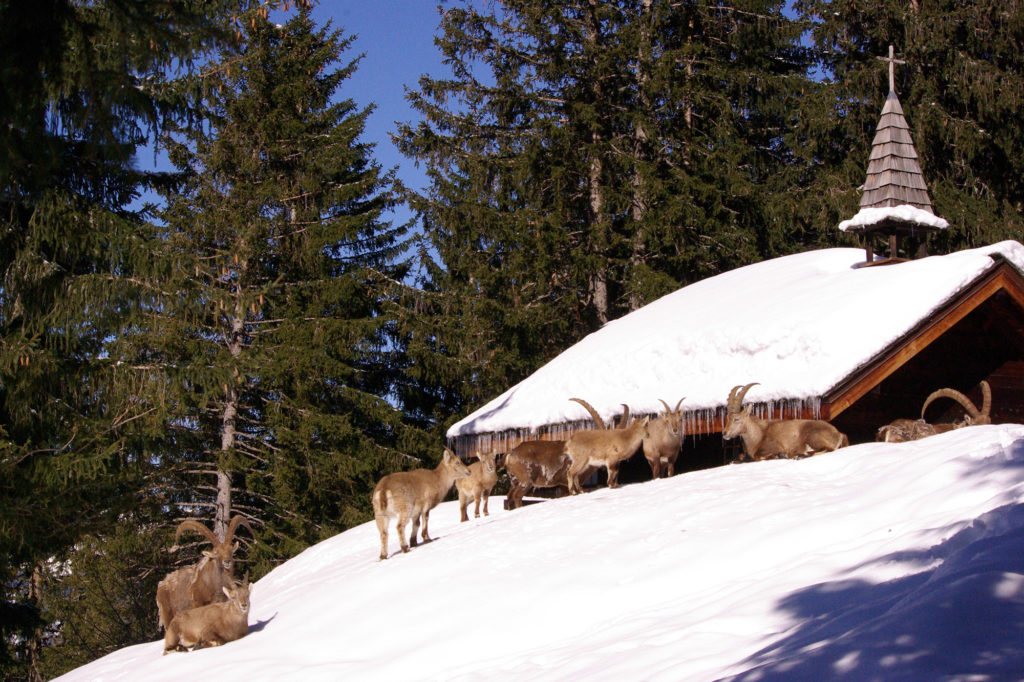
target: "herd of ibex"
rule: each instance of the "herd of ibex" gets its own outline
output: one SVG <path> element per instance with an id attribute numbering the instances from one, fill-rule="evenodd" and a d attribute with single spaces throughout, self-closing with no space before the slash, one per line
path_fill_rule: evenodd
<path id="1" fill-rule="evenodd" d="M 617 488 L 620 465 L 642 448 L 654 477 L 673 476 L 684 433 L 682 399 L 672 408 L 663 399 L 664 413 L 631 421 L 627 405 L 617 426 L 606 425 L 596 409 L 582 398 L 570 398 L 587 409 L 597 428 L 572 433 L 566 440 L 535 440 L 522 442 L 502 458 L 510 482 L 505 505 L 510 509 L 520 508 L 524 496 L 533 489 L 556 488 L 576 495 L 583 491 L 582 484 L 596 469 L 605 468 L 609 488 Z M 223 644 L 246 635 L 249 594 L 248 576 L 239 584 L 233 576 L 233 555 L 239 544 L 232 541 L 239 524 L 252 529 L 240 515 L 232 518 L 222 542 L 205 526 L 193 520 L 183 521 L 176 531 L 175 542 L 188 529 L 202 534 L 212 545 L 196 564 L 172 572 L 159 583 L 156 596 L 160 626 L 166 630 L 164 653 Z M 448 496 L 453 486 L 458 489 L 460 521 L 468 521 L 468 503 L 475 502 L 474 516 L 488 515 L 488 498 L 498 479 L 499 455 L 484 453 L 476 455 L 479 461 L 468 466 L 447 447 L 437 468 L 397 472 L 381 478 L 370 497 L 381 541 L 380 560 L 388 559 L 388 527 L 394 518 L 402 553 L 417 545 L 417 533 L 424 543 L 432 541 L 428 533 L 429 512 Z M 752 416 L 750 406 L 742 405 L 746 394 L 756 383 L 735 386 L 729 393 L 722 433 L 724 440 L 741 438 L 743 451 L 736 461 L 753 461 L 774 458 L 802 458 L 849 445 L 848 437 L 826 421 L 810 419 L 764 419 Z M 913 440 L 969 425 L 990 424 L 991 392 L 988 382 L 981 381 L 983 403 L 980 410 L 961 392 L 948 388 L 935 391 L 926 398 L 918 420 L 900 419 L 878 429 L 877 440 L 891 442 Z M 923 419 L 928 406 L 940 398 L 949 398 L 961 405 L 966 414 L 959 422 L 930 424 Z M 412 528 L 407 541 L 405 528 L 411 520 Z"/>

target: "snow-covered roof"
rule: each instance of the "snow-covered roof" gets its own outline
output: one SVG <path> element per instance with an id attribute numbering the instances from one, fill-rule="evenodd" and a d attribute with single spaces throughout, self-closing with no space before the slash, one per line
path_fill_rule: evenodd
<path id="1" fill-rule="evenodd" d="M 813 403 L 951 299 L 992 266 L 994 255 L 1001 255 L 1024 272 L 1024 246 L 1012 240 L 994 245 L 882 267 L 858 268 L 864 257 L 863 249 L 843 248 L 812 251 L 753 264 L 689 285 L 607 325 L 578 342 L 531 375 L 452 426 L 447 433 L 448 438 L 518 429 L 535 430 L 543 426 L 588 419 L 585 409 L 568 399 L 579 396 L 591 403 L 606 420 L 622 411 L 622 402 L 635 414 L 660 412 L 660 398 L 672 404 L 685 395 L 684 411 L 714 410 L 724 405 L 733 385 L 760 382 L 745 396 L 750 402 L 801 401 Z"/>

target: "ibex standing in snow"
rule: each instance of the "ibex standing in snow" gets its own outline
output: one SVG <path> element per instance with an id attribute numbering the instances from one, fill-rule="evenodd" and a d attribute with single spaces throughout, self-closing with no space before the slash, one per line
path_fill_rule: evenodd
<path id="1" fill-rule="evenodd" d="M 389 519 L 397 518 L 396 528 L 402 552 L 409 552 L 410 545 L 417 546 L 417 533 L 422 522 L 422 541 L 431 542 L 428 532 L 429 511 L 442 501 L 451 489 L 456 479 L 470 477 L 470 470 L 450 449 L 445 448 L 441 463 L 434 469 L 421 469 L 393 473 L 383 477 L 375 487 L 371 498 L 381 541 L 380 560 L 387 559 Z M 409 542 L 405 541 L 405 527 L 411 518 L 412 525 Z"/>
<path id="2" fill-rule="evenodd" d="M 821 420 L 794 419 L 790 420 L 765 420 L 750 415 L 750 406 L 741 409 L 742 402 L 748 390 L 757 382 L 742 386 L 735 386 L 730 392 L 727 404 L 727 413 L 723 436 L 725 440 L 742 437 L 745 459 L 758 460 L 780 456 L 784 457 L 799 458 L 833 450 L 849 445 L 847 437 L 830 424 Z"/>
<path id="3" fill-rule="evenodd" d="M 621 463 L 635 454 L 647 433 L 647 427 L 650 417 L 645 417 L 621 428 L 612 430 L 601 428 L 604 424 L 593 407 L 581 399 L 571 398 L 589 410 L 598 426 L 597 430 L 574 432 L 566 442 L 566 451 L 571 461 L 568 472 L 569 490 L 572 494 L 582 493 L 581 476 L 589 467 L 605 467 L 608 473 L 608 487 L 613 488 L 618 487 L 618 470 Z"/>
<path id="4" fill-rule="evenodd" d="M 496 455 L 492 453 L 484 454 L 478 452 L 477 457 L 479 461 L 469 465 L 470 477 L 457 479 L 455 483 L 459 495 L 460 517 L 461 522 L 468 521 L 467 508 L 471 500 L 475 502 L 474 517 L 478 518 L 480 514 L 481 498 L 483 502 L 483 514 L 489 516 L 488 507 L 489 496 L 498 479 L 497 472 Z"/>
<path id="5" fill-rule="evenodd" d="M 665 475 L 669 477 L 674 475 L 674 467 L 681 446 L 683 435 L 683 415 L 680 407 L 685 398 L 681 398 L 673 410 L 664 400 L 658 399 L 665 406 L 665 413 L 650 421 L 647 428 L 649 434 L 643 438 L 643 452 L 650 465 L 654 478 L 660 478 L 663 471 L 662 466 L 665 466 Z"/>
<path id="6" fill-rule="evenodd" d="M 535 440 L 522 442 L 505 456 L 505 468 L 509 477 L 510 485 L 506 500 L 506 506 L 510 509 L 521 507 L 523 496 L 535 488 L 549 488 L 568 487 L 567 471 L 571 462 L 565 450 L 566 441 L 560 440 L 552 441 Z"/>

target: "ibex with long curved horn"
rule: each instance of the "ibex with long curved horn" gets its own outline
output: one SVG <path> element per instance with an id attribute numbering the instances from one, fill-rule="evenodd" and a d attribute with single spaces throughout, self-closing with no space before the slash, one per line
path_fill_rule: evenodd
<path id="1" fill-rule="evenodd" d="M 684 433 L 681 405 L 685 398 L 681 398 L 673 409 L 664 400 L 659 399 L 666 410 L 663 414 L 650 421 L 647 428 L 648 434 L 644 438 L 642 444 L 644 455 L 650 465 L 654 478 L 661 478 L 663 465 L 667 476 L 673 476 L 675 463 L 679 453 Z"/>
<path id="2" fill-rule="evenodd" d="M 775 457 L 799 458 L 830 451 L 849 445 L 847 437 L 830 424 L 822 420 L 797 419 L 785 420 L 768 420 L 755 417 L 750 414 L 750 406 L 741 409 L 743 399 L 750 388 L 759 384 L 755 382 L 745 386 L 737 385 L 730 392 L 727 404 L 727 414 L 723 435 L 723 439 L 742 438 L 744 447 L 744 459 L 755 461 Z"/>
<path id="3" fill-rule="evenodd" d="M 922 407 L 921 418 L 917 420 L 898 419 L 878 429 L 876 440 L 883 442 L 906 442 L 957 429 L 970 425 L 982 425 L 991 424 L 990 414 L 992 399 L 990 385 L 985 381 L 980 381 L 983 401 L 980 411 L 963 393 L 951 388 L 944 388 L 936 390 L 927 397 Z M 966 413 L 965 417 L 958 422 L 931 424 L 927 423 L 924 418 L 927 408 L 933 401 L 943 397 L 951 398 L 963 407 Z"/>
<path id="4" fill-rule="evenodd" d="M 572 462 L 567 473 L 570 494 L 582 493 L 581 475 L 591 467 L 605 467 L 608 473 L 608 487 L 613 488 L 618 486 L 618 470 L 621 463 L 636 453 L 647 433 L 648 416 L 617 429 L 606 429 L 596 410 L 585 401 L 578 398 L 570 398 L 588 409 L 599 427 L 594 430 L 573 433 L 566 442 L 565 450 Z"/>
<path id="5" fill-rule="evenodd" d="M 208 527 L 192 519 L 182 521 L 176 530 L 175 539 L 176 544 L 182 533 L 188 530 L 192 530 L 204 536 L 212 545 L 211 550 L 204 550 L 198 563 L 177 570 L 167 575 L 158 585 L 156 596 L 160 626 L 165 630 L 177 612 L 226 600 L 222 589 L 233 585 L 233 555 L 239 546 L 234 540 L 234 535 L 239 525 L 244 525 L 252 533 L 252 528 L 242 516 L 236 515 L 231 519 L 223 541 L 218 540 Z"/>
<path id="6" fill-rule="evenodd" d="M 951 398 L 963 407 L 968 416 L 965 425 L 987 425 L 992 423 L 990 415 L 992 400 L 991 389 L 987 381 L 982 380 L 980 384 L 983 400 L 980 411 L 966 395 L 952 388 L 945 388 L 936 390 L 926 398 L 921 411 L 922 420 L 928 407 L 935 399 L 945 397 Z"/>

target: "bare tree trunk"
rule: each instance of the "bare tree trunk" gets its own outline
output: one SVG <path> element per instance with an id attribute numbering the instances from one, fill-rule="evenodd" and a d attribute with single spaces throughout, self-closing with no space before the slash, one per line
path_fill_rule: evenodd
<path id="1" fill-rule="evenodd" d="M 644 304 L 638 289 L 636 274 L 645 261 L 646 249 L 646 237 L 643 222 L 649 205 L 647 187 L 641 168 L 647 156 L 646 151 L 648 136 L 644 120 L 638 120 L 634 131 L 631 215 L 634 230 L 631 248 L 628 303 L 630 312 L 639 308 Z M 648 68 L 651 57 L 651 8 L 652 0 L 643 0 L 639 20 L 641 31 L 638 48 L 637 61 L 636 84 L 643 113 L 650 114 L 651 109 L 646 90 L 649 74 Z"/>
<path id="2" fill-rule="evenodd" d="M 29 661 L 28 682 L 43 682 L 44 678 L 39 671 L 39 665 L 42 649 L 42 641 L 43 635 L 41 626 L 33 630 L 32 636 L 27 648 Z M 40 608 L 40 604 L 42 592 L 42 566 L 38 564 L 33 568 L 29 584 L 28 603 L 35 608 Z"/>
<path id="3" fill-rule="evenodd" d="M 602 185 L 603 163 L 599 146 L 604 138 L 596 124 L 591 133 L 592 153 L 588 177 L 591 224 L 595 231 L 606 229 L 603 199 L 601 195 Z M 603 325 L 609 320 L 609 310 L 607 268 L 603 263 L 590 275 L 589 288 L 590 299 L 599 323 Z M 599 47 L 598 42 L 599 29 L 595 14 L 598 4 L 597 0 L 590 0 L 585 20 L 586 40 L 591 54 L 595 54 Z M 603 101 L 602 89 L 600 79 L 595 79 L 593 83 L 596 104 Z M 592 244 L 591 248 L 600 255 L 604 245 Z"/>
<path id="4" fill-rule="evenodd" d="M 224 386 L 225 400 L 222 412 L 221 441 L 221 452 L 225 455 L 234 448 L 236 441 L 236 421 L 239 404 L 238 386 L 240 375 L 236 366 L 232 378 L 232 384 Z M 217 472 L 217 491 L 214 522 L 214 533 L 219 540 L 223 541 L 226 536 L 232 512 L 231 489 L 231 481 L 229 473 L 218 467 Z M 235 308 L 231 323 L 231 330 L 226 340 L 228 349 L 233 359 L 239 357 L 242 351 L 245 320 L 245 304 L 241 297 L 242 288 L 239 284 L 235 291 Z M 238 277 L 240 282 L 245 269 L 245 259 L 241 263 Z"/>

